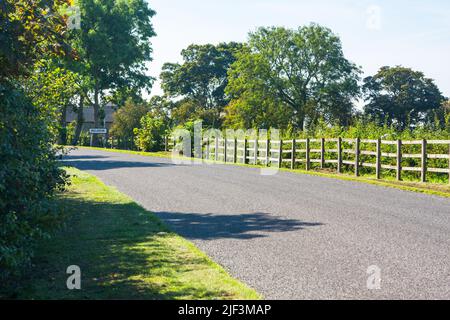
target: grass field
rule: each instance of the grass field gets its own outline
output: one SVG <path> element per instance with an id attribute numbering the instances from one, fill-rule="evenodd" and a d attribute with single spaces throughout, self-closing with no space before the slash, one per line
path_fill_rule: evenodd
<path id="1" fill-rule="evenodd" d="M 211 260 L 191 243 L 169 230 L 160 220 L 114 188 L 105 185 L 95 177 L 73 168 L 65 168 L 71 176 L 71 185 L 65 193 L 60 195 L 58 200 L 59 204 L 69 215 L 67 226 L 54 237 L 39 244 L 33 267 L 18 298 L 27 299 L 257 299 L 262 298 L 259 294 L 233 278 L 223 269 Z M 81 269 L 81 290 L 68 290 L 66 286 L 67 275 L 66 268 L 70 265 L 78 265 Z"/>
<path id="2" fill-rule="evenodd" d="M 339 174 L 326 170 L 311 170 L 309 171 L 297 169 L 293 170 L 285 168 L 281 168 L 282 171 L 319 176 L 336 179 L 352 181 L 371 184 L 404 190 L 414 192 L 436 195 L 444 197 L 450 197 L 450 185 L 447 183 L 435 183 L 431 182 L 423 183 L 415 181 L 396 181 L 395 178 L 389 177 L 385 177 L 385 180 L 378 180 L 371 176 L 367 175 L 356 177 L 350 174 Z M 146 152 L 125 150 L 90 147 L 79 147 L 96 150 L 130 154 L 154 157 L 171 158 L 171 152 Z M 248 166 L 248 167 L 261 168 L 265 166 L 247 164 L 233 163 L 228 162 L 227 165 Z M 212 160 L 202 160 L 205 162 L 215 162 Z M 181 157 L 179 159 L 187 159 Z"/>

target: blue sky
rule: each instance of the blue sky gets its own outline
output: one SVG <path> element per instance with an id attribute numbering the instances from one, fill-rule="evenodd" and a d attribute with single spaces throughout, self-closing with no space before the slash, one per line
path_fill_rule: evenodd
<path id="1" fill-rule="evenodd" d="M 154 60 L 150 64 L 150 74 L 158 78 L 163 62 L 181 62 L 180 51 L 192 43 L 200 44 L 233 41 L 245 41 L 249 32 L 260 26 L 282 26 L 293 28 L 313 22 L 319 23 L 330 28 L 341 37 L 346 58 L 361 66 L 365 75 L 374 74 L 383 65 L 401 65 L 425 72 L 426 76 L 434 79 L 445 96 L 450 97 L 450 1 L 446 0 L 419 1 L 415 0 L 370 1 L 362 0 L 316 0 L 312 1 L 300 0 L 224 0 L 220 1 L 208 0 L 149 0 L 150 6 L 158 12 L 153 21 L 157 36 L 152 40 L 154 51 Z M 152 94 L 162 94 L 158 80 L 152 89 Z"/>

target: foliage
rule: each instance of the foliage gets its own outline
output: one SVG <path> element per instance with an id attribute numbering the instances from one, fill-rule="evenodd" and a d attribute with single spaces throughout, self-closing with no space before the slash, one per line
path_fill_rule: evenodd
<path id="1" fill-rule="evenodd" d="M 52 120 L 47 111 L 36 105 L 16 86 L 10 84 L 0 85 L 0 231 L 0 282 L 6 286 L 13 276 L 19 275 L 23 267 L 29 263 L 33 252 L 35 239 L 47 235 L 49 230 L 58 225 L 60 221 L 60 213 L 53 208 L 50 200 L 55 191 L 64 185 L 65 180 L 64 176 L 57 166 L 55 152 L 53 148 Z"/>
<path id="2" fill-rule="evenodd" d="M 106 102 L 106 94 L 116 102 L 122 102 L 126 100 L 125 95 L 130 95 L 151 87 L 153 80 L 147 73 L 147 62 L 151 60 L 152 49 L 150 40 L 155 34 L 151 20 L 155 13 L 144 0 L 80 0 L 78 3 L 81 15 L 81 29 L 71 31 L 71 41 L 81 60 L 71 65 L 72 70 L 90 79 L 84 89 L 84 98 L 94 107 L 94 126 L 98 126 L 100 122 L 100 111 L 102 102 Z M 95 145 L 97 140 L 93 139 Z"/>
<path id="3" fill-rule="evenodd" d="M 141 119 L 140 124 L 140 128 L 135 128 L 134 132 L 136 136 L 135 143 L 138 149 L 144 151 L 159 151 L 164 149 L 165 137 L 168 128 L 164 118 L 159 116 L 155 116 L 152 112 L 149 112 Z"/>
<path id="4" fill-rule="evenodd" d="M 56 129 L 59 137 L 58 144 L 67 144 L 66 114 L 68 111 L 75 108 L 75 103 L 74 98 L 80 89 L 79 86 L 80 79 L 79 75 L 69 70 L 63 68 L 53 61 L 43 60 L 37 63 L 34 68 L 34 72 L 30 76 L 25 82 L 27 94 L 32 100 L 34 104 L 40 106 L 49 113 L 53 119 L 60 119 L 51 129 Z"/>
<path id="5" fill-rule="evenodd" d="M 119 148 L 128 147 L 127 142 L 133 142 L 134 136 L 134 129 L 141 127 L 141 118 L 145 116 L 149 111 L 149 107 L 144 103 L 136 103 L 129 99 L 128 99 L 123 106 L 118 109 L 114 114 L 113 124 L 110 131 L 110 135 L 116 139 L 120 139 Z"/>
<path id="6" fill-rule="evenodd" d="M 236 60 L 235 55 L 243 46 L 238 43 L 232 42 L 230 43 L 222 43 L 215 46 L 211 44 L 201 45 L 191 45 L 181 52 L 184 61 L 183 64 L 173 63 L 168 63 L 164 64 L 161 75 L 162 87 L 166 95 L 173 98 L 184 98 L 178 103 L 177 116 L 181 121 L 188 121 L 198 117 L 203 119 L 206 125 L 221 126 L 221 113 L 230 100 L 224 91 L 228 83 L 227 71 L 232 63 Z"/>
<path id="7" fill-rule="evenodd" d="M 57 12 L 57 6 L 64 1 L 19 1 L 1 1 L 0 4 L 0 165 L 0 282 L 3 290 L 14 285 L 14 278 L 21 274 L 25 266 L 29 265 L 33 252 L 35 239 L 49 235 L 50 230 L 59 225 L 61 221 L 61 212 L 55 209 L 51 201 L 55 192 L 65 184 L 65 175 L 58 168 L 56 160 L 56 151 L 53 146 L 56 130 L 54 118 L 54 109 L 44 98 L 55 97 L 55 93 L 45 86 L 31 90 L 33 68 L 38 61 L 68 52 L 64 39 L 64 20 Z"/>
<path id="8" fill-rule="evenodd" d="M 233 98 L 233 111 L 227 114 L 228 123 L 237 122 L 230 117 L 240 117 L 245 120 L 252 112 L 260 107 L 274 109 L 280 108 L 289 110 L 277 125 L 279 127 L 286 127 L 290 124 L 295 128 L 301 130 L 305 127 L 306 122 L 313 123 L 321 116 L 327 118 L 331 121 L 337 120 L 344 122 L 353 109 L 351 100 L 358 95 L 359 89 L 358 85 L 359 69 L 345 58 L 339 38 L 327 28 L 314 24 L 294 30 L 281 27 L 261 28 L 249 35 L 249 41 L 245 48 L 237 54 L 237 60 L 231 67 L 229 74 L 229 83 L 225 91 Z M 267 123 L 271 120 L 268 115 L 261 121 Z M 257 125 L 253 122 L 251 126 Z"/>
<path id="9" fill-rule="evenodd" d="M 398 66 L 396 67 L 382 67 L 376 75 L 364 79 L 364 89 L 368 103 L 365 107 L 365 113 L 369 115 L 373 119 L 378 120 L 380 124 L 384 123 L 397 125 L 399 129 L 405 129 L 408 125 L 413 126 L 425 119 L 426 115 L 431 111 L 438 109 L 441 105 L 444 99 L 438 88 L 432 79 L 426 78 L 422 72 L 414 71 L 408 68 Z"/>
<path id="10" fill-rule="evenodd" d="M 0 80 L 9 79 L 11 80 L 29 73 L 37 60 L 44 56 L 49 57 L 72 53 L 64 38 L 65 26 L 65 21 L 63 17 L 58 14 L 58 8 L 69 2 L 65 0 L 46 0 L 38 1 L 16 0 L 2 0 L 0 3 Z"/>

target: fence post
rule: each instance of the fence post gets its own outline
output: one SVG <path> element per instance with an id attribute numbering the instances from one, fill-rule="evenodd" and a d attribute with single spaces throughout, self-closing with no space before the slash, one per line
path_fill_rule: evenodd
<path id="1" fill-rule="evenodd" d="M 268 139 L 266 139 L 266 166 L 269 166 L 270 148 L 270 140 Z"/>
<path id="2" fill-rule="evenodd" d="M 227 160 L 227 139 L 225 136 L 224 141 L 224 161 L 226 164 Z"/>
<path id="3" fill-rule="evenodd" d="M 282 154 L 283 148 L 283 140 L 280 139 L 279 142 L 279 150 L 278 167 L 281 168 L 282 166 L 282 156 L 283 152 Z"/>
<path id="4" fill-rule="evenodd" d="M 247 140 L 248 139 L 244 138 L 244 144 L 243 163 L 246 164 L 247 162 Z"/>
<path id="5" fill-rule="evenodd" d="M 402 164 L 401 166 L 402 158 L 402 152 L 401 147 L 402 149 L 402 143 L 400 139 L 398 139 L 397 142 L 397 177 L 396 177 L 398 181 L 401 181 L 401 174 Z"/>
<path id="6" fill-rule="evenodd" d="M 236 163 L 237 163 L 237 138 L 234 138 L 234 149 L 233 162 Z"/>
<path id="7" fill-rule="evenodd" d="M 449 185 L 450 183 L 450 143 L 449 146 L 449 154 L 448 152 L 449 156 Z"/>
<path id="8" fill-rule="evenodd" d="M 427 161 L 427 140 L 423 139 L 422 141 L 421 148 L 422 146 L 421 155 L 421 182 L 426 182 Z"/>
<path id="9" fill-rule="evenodd" d="M 206 159 L 209 160 L 210 158 L 210 140 L 208 136 L 207 140 L 206 151 Z"/>
<path id="10" fill-rule="evenodd" d="M 292 142 L 292 146 L 291 163 L 291 169 L 295 169 L 296 152 L 296 139 L 293 139 Z"/>
<path id="11" fill-rule="evenodd" d="M 219 141 L 218 137 L 215 137 L 215 157 L 214 161 L 217 161 L 218 159 L 218 146 L 219 142 L 217 141 Z"/>
<path id="12" fill-rule="evenodd" d="M 337 143 L 338 159 L 337 169 L 338 173 L 342 173 L 342 139 L 343 138 L 339 137 Z"/>
<path id="13" fill-rule="evenodd" d="M 321 159 L 320 165 L 321 169 L 323 169 L 325 164 L 325 139 L 323 138 L 321 138 L 321 146 L 320 153 L 321 157 L 320 161 Z"/>
<path id="14" fill-rule="evenodd" d="M 359 176 L 359 167 L 360 149 L 360 138 L 356 138 L 355 143 L 355 176 Z"/>
<path id="15" fill-rule="evenodd" d="M 255 137 L 254 144 L 254 165 L 257 165 L 258 159 L 258 141 L 257 137 Z"/>
<path id="16" fill-rule="evenodd" d="M 376 143 L 376 179 L 380 179 L 381 177 L 381 139 L 379 138 Z"/>
<path id="17" fill-rule="evenodd" d="M 310 169 L 310 139 L 308 138 L 306 138 L 306 147 L 305 145 L 306 151 L 306 159 L 305 163 L 306 163 L 305 167 L 306 171 L 309 171 Z"/>
<path id="18" fill-rule="evenodd" d="M 167 152 L 168 150 L 167 151 L 168 147 L 168 139 L 166 135 L 164 138 L 165 139 L 164 143 L 164 147 L 165 149 L 163 150 Z"/>

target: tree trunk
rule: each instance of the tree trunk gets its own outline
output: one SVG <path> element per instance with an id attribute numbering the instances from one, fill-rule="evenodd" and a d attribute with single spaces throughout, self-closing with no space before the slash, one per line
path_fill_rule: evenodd
<path id="1" fill-rule="evenodd" d="M 80 100 L 79 105 L 77 109 L 77 114 L 76 127 L 74 137 L 72 143 L 72 145 L 77 145 L 81 134 L 82 128 L 84 121 L 83 115 L 84 105 L 84 100 L 82 95 L 80 95 Z"/>
<path id="2" fill-rule="evenodd" d="M 61 145 L 66 145 L 67 143 L 67 131 L 66 120 L 67 110 L 67 106 L 63 106 L 61 110 L 60 121 L 60 127 L 58 140 L 58 144 Z"/>
<path id="3" fill-rule="evenodd" d="M 304 131 L 305 117 L 303 113 L 298 113 L 297 116 L 297 125 L 296 127 L 298 128 L 293 128 L 301 131 Z"/>
<path id="4" fill-rule="evenodd" d="M 94 113 L 94 128 L 100 128 L 100 124 L 99 109 L 100 109 L 99 102 L 99 90 L 97 86 L 96 87 L 94 91 L 94 103 L 93 107 Z M 99 145 L 99 141 L 98 136 L 97 134 L 93 134 L 92 144 L 94 147 L 98 147 Z"/>

